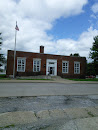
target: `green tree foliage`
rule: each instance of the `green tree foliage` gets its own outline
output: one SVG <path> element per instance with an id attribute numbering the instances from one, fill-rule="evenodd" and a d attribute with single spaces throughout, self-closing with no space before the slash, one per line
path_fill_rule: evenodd
<path id="1" fill-rule="evenodd" d="M 79 53 L 76 53 L 72 54 L 71 52 L 70 56 L 80 57 Z"/>
<path id="2" fill-rule="evenodd" d="M 90 55 L 90 59 L 91 57 L 94 61 L 98 61 L 98 36 L 94 37 L 94 40 L 92 48 L 89 50 L 91 50 Z"/>
<path id="3" fill-rule="evenodd" d="M 4 55 L 0 53 L 0 65 L 1 67 L 3 62 L 4 64 L 6 61 Z M 2 33 L 0 33 L 0 49 L 1 51 L 2 40 L 3 40 L 1 36 Z"/>
<path id="4" fill-rule="evenodd" d="M 96 75 L 94 63 L 87 63 L 86 68 L 86 75 L 88 76 L 92 75 Z"/>
<path id="5" fill-rule="evenodd" d="M 94 40 L 92 48 L 90 48 L 91 52 L 90 53 L 90 58 L 94 59 L 93 60 L 95 71 L 98 76 L 98 36 L 97 36 L 93 38 L 95 39 Z"/>

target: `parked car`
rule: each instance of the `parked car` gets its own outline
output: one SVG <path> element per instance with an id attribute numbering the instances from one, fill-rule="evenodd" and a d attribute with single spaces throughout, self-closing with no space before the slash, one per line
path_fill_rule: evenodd
<path id="1" fill-rule="evenodd" d="M 90 75 L 91 76 L 86 76 L 86 78 L 96 78 L 96 76 Z"/>

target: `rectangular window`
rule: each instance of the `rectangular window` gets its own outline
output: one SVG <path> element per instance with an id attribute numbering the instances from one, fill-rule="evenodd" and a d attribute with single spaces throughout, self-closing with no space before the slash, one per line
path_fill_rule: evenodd
<path id="1" fill-rule="evenodd" d="M 17 71 L 20 72 L 25 72 L 25 68 L 26 58 L 17 58 Z"/>
<path id="2" fill-rule="evenodd" d="M 74 74 L 80 74 L 80 62 L 74 62 Z"/>
<path id="3" fill-rule="evenodd" d="M 41 59 L 33 59 L 33 71 L 35 72 L 39 72 L 40 70 L 41 63 Z"/>
<path id="4" fill-rule="evenodd" d="M 68 73 L 69 62 L 67 61 L 63 61 L 62 64 L 62 73 Z"/>

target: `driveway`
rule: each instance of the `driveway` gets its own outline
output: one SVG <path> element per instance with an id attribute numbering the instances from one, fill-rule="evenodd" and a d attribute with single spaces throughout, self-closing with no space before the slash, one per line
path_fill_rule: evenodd
<path id="1" fill-rule="evenodd" d="M 54 96 L 59 95 L 93 95 L 98 94 L 98 84 L 71 84 L 55 83 L 0 83 L 0 97 L 17 96 L 41 96 L 56 95 Z"/>

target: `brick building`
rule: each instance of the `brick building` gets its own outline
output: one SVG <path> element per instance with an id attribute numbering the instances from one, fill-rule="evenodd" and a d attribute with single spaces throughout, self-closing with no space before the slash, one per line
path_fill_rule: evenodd
<path id="1" fill-rule="evenodd" d="M 44 46 L 40 46 L 40 53 L 25 52 L 19 51 L 16 52 L 16 57 L 15 62 L 16 60 L 15 68 L 15 72 L 16 76 L 29 76 L 42 75 L 46 75 L 50 74 L 52 76 L 59 76 L 67 78 L 83 78 L 85 77 L 86 59 L 85 57 L 81 57 L 65 56 L 60 55 L 44 54 Z M 13 71 L 14 55 L 14 51 L 10 50 L 8 50 L 7 61 L 7 76 L 11 76 L 13 75 Z"/>

